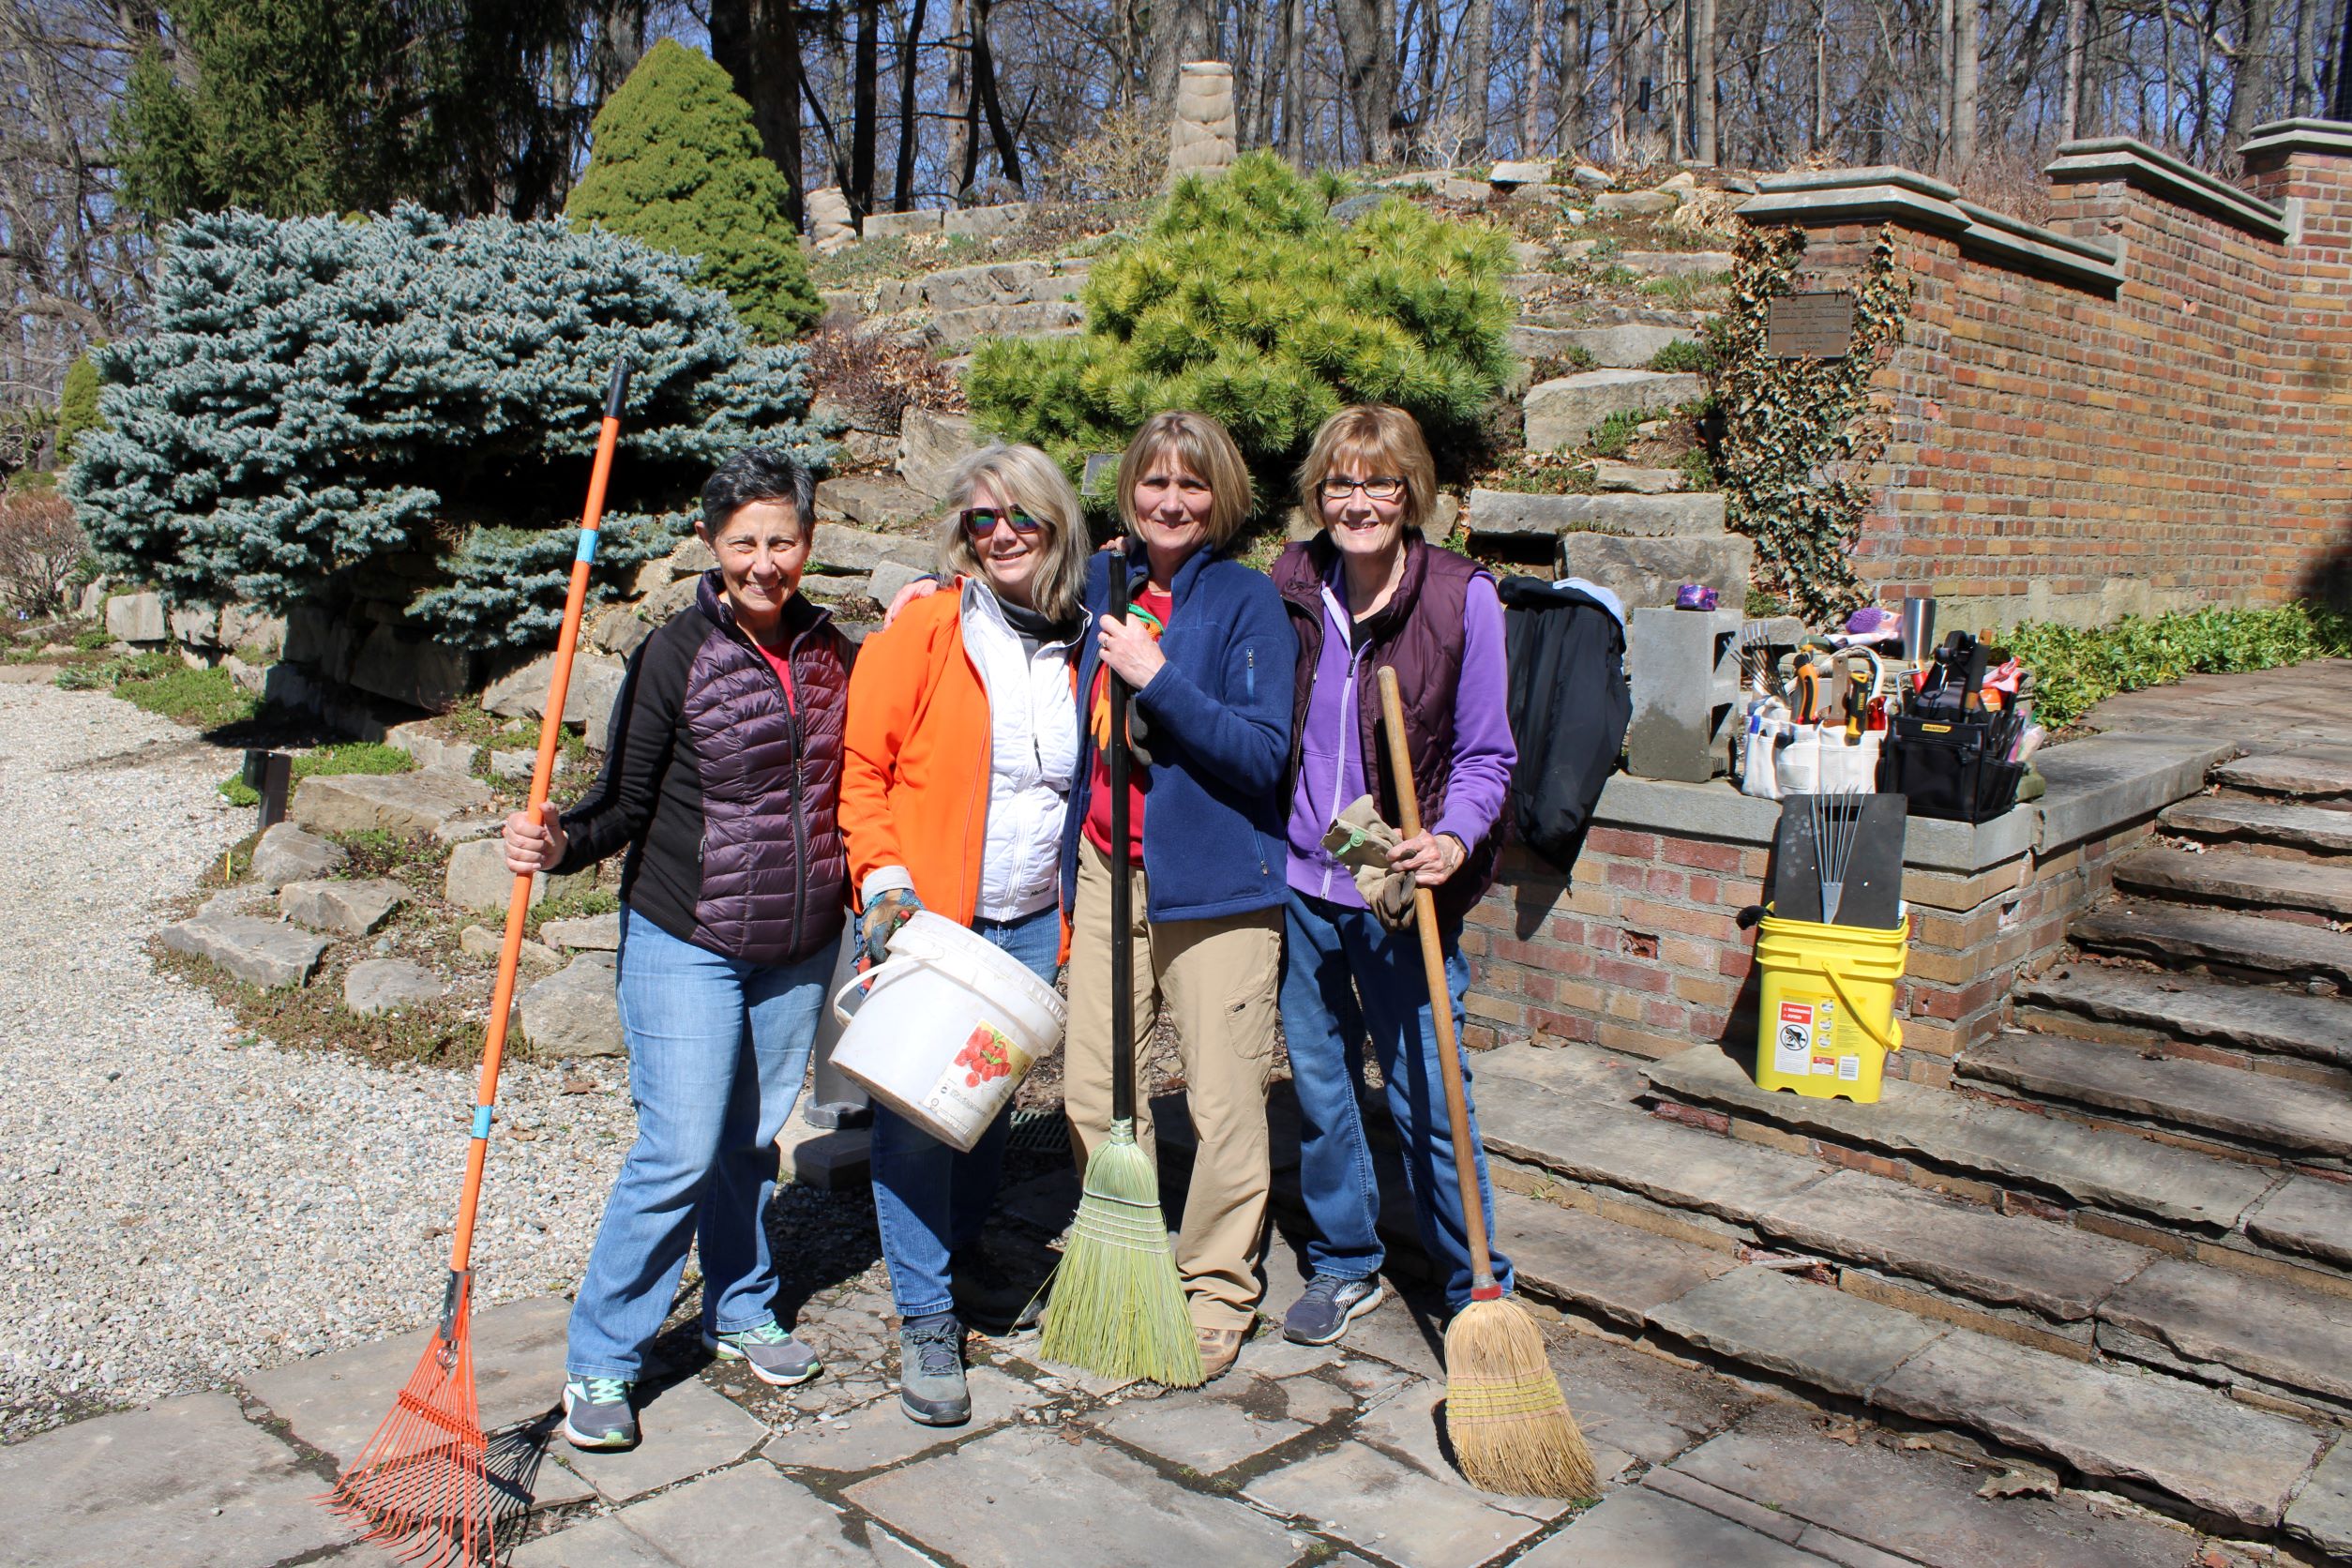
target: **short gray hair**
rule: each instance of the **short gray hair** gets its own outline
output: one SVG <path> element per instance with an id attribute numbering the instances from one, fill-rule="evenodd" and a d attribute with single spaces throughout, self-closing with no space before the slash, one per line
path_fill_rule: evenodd
<path id="1" fill-rule="evenodd" d="M 704 484 L 701 496 L 705 531 L 715 538 L 743 506 L 760 502 L 790 502 L 804 536 L 815 527 L 814 477 L 807 466 L 771 448 L 754 446 L 741 450 L 726 459 Z"/>

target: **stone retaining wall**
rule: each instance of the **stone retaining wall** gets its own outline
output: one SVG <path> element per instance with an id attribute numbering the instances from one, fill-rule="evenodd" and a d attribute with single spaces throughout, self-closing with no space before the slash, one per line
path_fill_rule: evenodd
<path id="1" fill-rule="evenodd" d="M 1903 343 L 1872 383 L 1890 442 L 1868 478 L 1876 496 L 1855 560 L 1883 596 L 1932 590 L 1950 626 L 2050 617 L 2082 624 L 2198 603 L 2267 604 L 2314 591 L 2352 546 L 2352 126 L 2303 121 L 2259 128 L 2247 145 L 2248 188 L 2231 187 L 2132 141 L 2069 143 L 2049 166 L 2053 221 L 2040 228 L 1974 205 L 1939 182 L 1897 168 L 1829 171 L 1768 179 L 1742 221 L 1802 226 L 1809 234 L 1800 288 L 1846 287 L 1887 224 L 1913 296 Z"/>

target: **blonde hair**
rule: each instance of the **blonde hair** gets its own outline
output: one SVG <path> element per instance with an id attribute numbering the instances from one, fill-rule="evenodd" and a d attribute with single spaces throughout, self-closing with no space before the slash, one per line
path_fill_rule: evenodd
<path id="1" fill-rule="evenodd" d="M 1309 520 L 1319 528 L 1323 525 L 1319 487 L 1344 457 L 1358 459 L 1373 470 L 1366 476 L 1390 475 L 1405 482 L 1405 503 L 1401 516 L 1405 526 L 1418 529 L 1433 511 L 1435 496 L 1435 461 L 1417 420 L 1406 411 L 1390 405 L 1360 404 L 1348 406 L 1327 418 L 1317 432 L 1298 474 L 1298 496 Z"/>
<path id="2" fill-rule="evenodd" d="M 997 443 L 963 459 L 952 473 L 949 485 L 950 507 L 938 536 L 939 560 L 946 573 L 988 580 L 974 544 L 962 525 L 961 514 L 983 486 L 992 489 L 1003 503 L 1039 521 L 1038 562 L 1030 584 L 1033 607 L 1053 622 L 1068 621 L 1078 615 L 1088 548 L 1078 498 L 1063 471 L 1045 452 L 1032 445 Z"/>
<path id="3" fill-rule="evenodd" d="M 1138 430 L 1122 457 L 1116 478 L 1116 503 L 1128 535 L 1138 534 L 1133 493 L 1136 485 L 1163 455 L 1173 457 L 1184 469 L 1208 484 L 1213 501 L 1205 530 L 1210 547 L 1222 547 L 1233 537 L 1249 513 L 1253 497 L 1250 475 L 1239 450 L 1224 426 L 1212 417 L 1188 411 L 1170 411 L 1153 415 Z"/>

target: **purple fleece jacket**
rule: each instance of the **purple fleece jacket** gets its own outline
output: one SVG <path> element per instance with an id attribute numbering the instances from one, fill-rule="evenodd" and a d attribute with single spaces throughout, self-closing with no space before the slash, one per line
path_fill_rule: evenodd
<path id="1" fill-rule="evenodd" d="M 1344 588 L 1335 575 L 1324 583 L 1323 607 L 1332 629 L 1323 639 L 1301 741 L 1301 766 L 1288 823 L 1288 882 L 1298 891 L 1349 908 L 1366 908 L 1349 871 L 1320 845 L 1323 835 L 1339 811 L 1368 792 L 1359 740 L 1358 702 L 1379 701 L 1353 645 L 1353 625 L 1345 606 Z M 1469 585 L 1464 611 L 1462 671 L 1455 697 L 1455 743 L 1443 813 L 1428 831 L 1455 835 L 1467 849 L 1477 846 L 1491 831 L 1506 798 L 1516 750 L 1508 724 L 1506 652 L 1502 611 L 1492 578 L 1481 572 Z"/>

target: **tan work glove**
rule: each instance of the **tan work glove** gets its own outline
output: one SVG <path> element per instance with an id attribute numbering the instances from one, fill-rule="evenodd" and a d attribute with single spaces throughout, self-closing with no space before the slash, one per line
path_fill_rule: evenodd
<path id="1" fill-rule="evenodd" d="M 1374 799 L 1367 793 L 1344 809 L 1323 837 L 1323 846 L 1350 869 L 1357 889 L 1384 928 L 1403 930 L 1414 924 L 1414 880 L 1410 873 L 1396 870 L 1388 864 L 1388 853 L 1402 840 L 1399 832 L 1380 818 Z"/>

